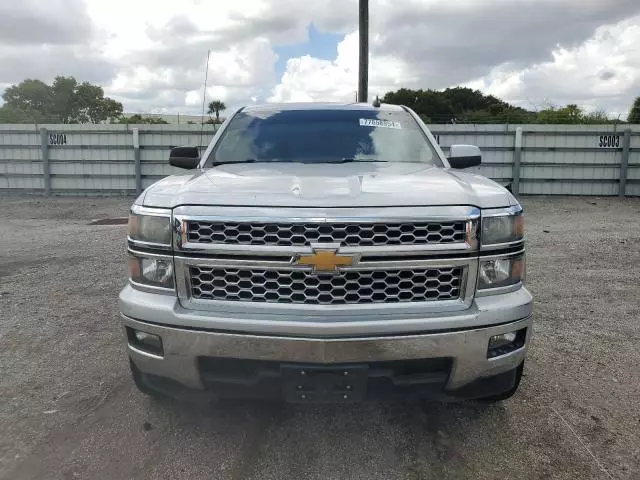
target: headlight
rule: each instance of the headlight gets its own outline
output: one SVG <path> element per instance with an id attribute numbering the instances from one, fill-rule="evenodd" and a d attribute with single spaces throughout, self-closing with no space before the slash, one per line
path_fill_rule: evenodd
<path id="1" fill-rule="evenodd" d="M 174 285 L 173 276 L 173 263 L 170 257 L 147 257 L 135 255 L 130 255 L 129 260 L 130 277 L 133 282 L 145 285 L 173 289 Z"/>
<path id="2" fill-rule="evenodd" d="M 171 246 L 171 211 L 162 209 L 154 209 L 137 206 L 133 206 L 131 210 L 129 218 L 129 240 Z"/>
<path id="3" fill-rule="evenodd" d="M 506 257 L 480 261 L 478 279 L 478 289 L 485 289 L 509 286 L 517 284 L 524 280 L 525 272 L 525 256 L 523 254 L 515 257 Z"/>
<path id="4" fill-rule="evenodd" d="M 521 207 L 515 207 L 517 208 L 501 209 L 494 211 L 489 210 L 489 213 L 483 212 L 481 220 L 482 229 L 481 230 L 481 242 L 482 246 L 514 242 L 520 240 L 524 237 L 524 219 Z"/>

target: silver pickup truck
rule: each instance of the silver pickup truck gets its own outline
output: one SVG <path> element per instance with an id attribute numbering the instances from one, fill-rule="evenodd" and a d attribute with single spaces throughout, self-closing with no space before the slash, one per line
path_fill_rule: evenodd
<path id="1" fill-rule="evenodd" d="M 532 297 L 523 284 L 525 269 L 523 210 L 507 189 L 484 177 L 462 170 L 481 164 L 480 149 L 469 145 L 453 145 L 447 158 L 419 117 L 408 108 L 390 105 L 348 104 L 272 104 L 240 108 L 225 121 L 201 156 L 195 147 L 172 148 L 170 164 L 190 171 L 161 180 L 145 190 L 131 207 L 128 238 L 130 278 L 119 298 L 133 378 L 141 392 L 181 397 L 233 397 L 278 399 L 293 402 L 351 402 L 390 395 L 497 401 L 513 396 L 519 384 L 532 331 Z"/>

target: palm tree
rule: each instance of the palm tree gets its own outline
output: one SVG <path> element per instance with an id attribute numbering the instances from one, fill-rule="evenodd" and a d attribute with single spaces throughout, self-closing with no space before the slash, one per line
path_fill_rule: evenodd
<path id="1" fill-rule="evenodd" d="M 219 123 L 220 112 L 225 110 L 226 108 L 225 104 L 222 101 L 218 100 L 214 100 L 209 103 L 208 108 L 208 114 L 210 115 L 214 113 L 215 113 L 216 118 L 216 122 Z"/>

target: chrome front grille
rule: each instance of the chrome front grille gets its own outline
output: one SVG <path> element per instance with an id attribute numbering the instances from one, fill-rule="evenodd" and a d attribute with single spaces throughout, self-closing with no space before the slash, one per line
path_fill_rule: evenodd
<path id="1" fill-rule="evenodd" d="M 198 300 L 215 300 L 245 302 L 328 305 L 416 302 L 425 302 L 458 299 L 461 295 L 461 289 L 464 282 L 464 271 L 463 267 L 437 268 L 423 268 L 376 270 L 354 270 L 342 271 L 336 274 L 324 274 L 301 270 L 242 268 L 233 268 L 209 266 L 189 266 L 191 297 Z"/>
<path id="2" fill-rule="evenodd" d="M 253 315 L 284 315 L 288 318 L 314 316 L 328 322 L 351 315 L 376 315 L 378 311 L 422 314 L 426 312 L 460 311 L 470 307 L 473 301 L 478 265 L 477 255 L 480 209 L 469 206 L 395 207 L 221 207 L 186 205 L 173 209 L 176 288 L 181 305 L 187 309 L 206 311 L 223 311 L 243 318 Z"/>
<path id="3" fill-rule="evenodd" d="M 262 246 L 302 247 L 314 243 L 335 243 L 345 247 L 445 244 L 465 243 L 466 237 L 466 221 L 436 222 L 364 223 L 273 223 L 206 221 L 187 221 L 186 236 L 188 242 L 196 244 L 224 244 Z"/>

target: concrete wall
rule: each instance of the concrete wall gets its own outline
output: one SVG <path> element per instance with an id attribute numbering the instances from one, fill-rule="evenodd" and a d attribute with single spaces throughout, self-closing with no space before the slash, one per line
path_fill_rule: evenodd
<path id="1" fill-rule="evenodd" d="M 608 195 L 640 196 L 640 125 L 446 125 L 432 125 L 431 130 L 437 137 L 441 146 L 446 152 L 448 147 L 457 143 L 477 144 L 483 151 L 483 164 L 476 171 L 503 184 L 511 184 L 515 190 L 522 194 Z M 516 148 L 516 141 L 520 134 L 520 148 Z"/>
<path id="2" fill-rule="evenodd" d="M 199 125 L 0 125 L 0 191 L 23 191 L 61 195 L 108 194 L 135 194 L 159 179 L 178 171 L 167 164 L 170 147 L 181 145 L 206 146 L 215 130 L 213 125 L 205 125 L 203 135 Z M 431 129 L 446 153 L 450 145 L 463 143 L 479 145 L 483 152 L 483 164 L 474 170 L 505 185 L 510 184 L 515 192 L 523 194 L 609 195 L 640 196 L 640 125 L 595 126 L 569 125 L 432 125 Z"/>

